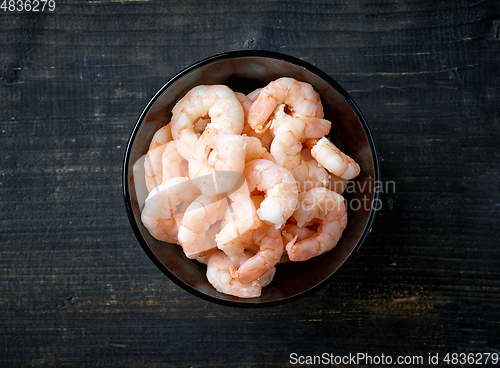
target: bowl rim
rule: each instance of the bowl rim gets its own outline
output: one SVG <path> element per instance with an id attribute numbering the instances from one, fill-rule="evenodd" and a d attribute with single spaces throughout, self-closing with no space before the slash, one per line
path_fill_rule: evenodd
<path id="1" fill-rule="evenodd" d="M 186 75 L 199 68 L 212 63 L 223 60 L 249 57 L 253 58 L 258 57 L 281 60 L 304 68 L 322 79 L 336 90 L 352 108 L 365 132 L 373 159 L 374 181 L 380 180 L 380 168 L 379 157 L 372 134 L 366 120 L 358 106 L 344 88 L 329 75 L 310 63 L 293 56 L 272 51 L 260 50 L 241 50 L 221 53 L 205 58 L 186 67 L 168 80 L 149 100 L 136 121 L 126 145 L 122 171 L 122 185 L 126 211 L 133 231 L 140 245 L 151 260 L 169 279 L 184 290 L 200 298 L 217 304 L 235 307 L 252 308 L 270 307 L 285 304 L 302 298 L 316 291 L 332 280 L 335 275 L 349 263 L 362 247 L 371 231 L 379 209 L 372 207 L 364 230 L 355 246 L 349 255 L 333 273 L 309 289 L 292 296 L 274 301 L 254 302 L 249 302 L 244 299 L 240 302 L 226 300 L 202 293 L 186 284 L 176 276 L 157 258 L 144 239 L 136 222 L 131 203 L 129 191 L 129 161 L 133 145 L 143 121 L 154 104 L 170 86 Z M 373 202 L 378 203 L 380 195 L 378 191 L 374 191 Z"/>

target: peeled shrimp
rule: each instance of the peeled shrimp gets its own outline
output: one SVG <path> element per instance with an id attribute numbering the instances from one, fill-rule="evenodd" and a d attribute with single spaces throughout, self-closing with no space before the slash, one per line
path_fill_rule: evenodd
<path id="1" fill-rule="evenodd" d="M 238 263 L 234 264 L 225 253 L 221 251 L 213 253 L 208 260 L 207 265 L 207 278 L 211 285 L 218 291 L 222 293 L 244 298 L 260 297 L 262 288 L 268 285 L 271 281 L 276 271 L 275 267 L 273 267 L 265 274 L 260 278 L 254 281 L 247 283 L 243 283 L 231 275 L 231 269 L 238 266 L 252 256 L 252 254 L 247 252 L 242 253 L 241 259 Z"/>
<path id="2" fill-rule="evenodd" d="M 252 100 L 246 95 L 242 93 L 238 92 L 235 92 L 235 95 L 238 100 L 243 108 L 245 120 L 248 115 L 248 113 L 252 104 Z"/>
<path id="3" fill-rule="evenodd" d="M 268 120 L 277 106 L 281 104 L 286 104 L 292 115 L 298 115 L 312 117 L 323 118 L 323 109 L 319 95 L 310 84 L 298 81 L 292 78 L 284 77 L 271 82 L 259 92 L 250 109 L 248 115 L 248 123 L 257 133 L 261 133 L 269 128 L 270 122 Z"/>
<path id="4" fill-rule="evenodd" d="M 197 142 L 193 156 L 189 163 L 189 177 L 192 179 L 198 178 L 194 181 L 196 186 L 200 189 L 202 193 L 208 196 L 215 196 L 228 191 L 232 190 L 242 177 L 245 164 L 245 140 L 242 136 L 230 133 L 226 133 L 219 131 L 205 131 Z M 213 175 L 216 175 L 215 183 Z"/>
<path id="5" fill-rule="evenodd" d="M 253 194 L 249 196 L 253 205 L 249 204 L 246 199 L 234 201 L 231 203 L 221 223 L 221 231 L 217 236 L 217 244 L 218 248 L 224 251 L 229 257 L 238 256 L 245 250 L 258 251 L 258 246 L 253 242 L 251 230 L 256 229 L 261 226 L 263 222 L 256 214 L 256 208 L 259 208 L 265 196 Z"/>
<path id="6" fill-rule="evenodd" d="M 255 100 L 262 89 L 263 88 L 258 88 L 246 95 L 252 102 Z"/>
<path id="7" fill-rule="evenodd" d="M 325 119 L 319 94 L 310 85 L 285 76 L 246 95 L 220 85 L 194 87 L 174 106 L 170 123 L 165 125 L 168 112 L 163 107 L 163 117 L 151 122 L 151 126 L 162 126 L 153 136 L 148 153 L 134 164 L 134 175 L 140 175 L 143 180 L 142 221 L 153 237 L 163 241 L 179 244 L 187 257 L 207 265 L 207 280 L 219 292 L 245 298 L 261 296 L 262 288 L 270 283 L 274 276 L 277 264 L 288 261 L 304 261 L 321 254 L 336 246 L 347 224 L 346 210 L 342 193 L 349 179 L 359 174 L 359 166 L 325 138 L 332 124 Z M 230 70 L 222 69 L 219 73 L 230 74 Z"/>
<path id="8" fill-rule="evenodd" d="M 198 138 L 195 132 L 195 123 L 201 118 L 210 117 L 210 122 L 205 129 L 241 134 L 244 122 L 244 115 L 242 106 L 236 97 L 233 91 L 226 86 L 219 85 L 206 86 L 202 85 L 193 88 L 175 105 L 172 111 L 172 118 L 170 124 L 173 138 L 177 143 L 177 148 L 183 157 L 190 161 L 193 155 L 193 150 L 196 144 Z"/>
<path id="9" fill-rule="evenodd" d="M 359 165 L 351 158 L 338 149 L 334 144 L 325 137 L 323 137 L 312 147 L 311 152 L 312 156 L 324 167 L 333 174 L 343 179 L 349 180 L 357 176 L 360 171 Z"/>
<path id="10" fill-rule="evenodd" d="M 175 141 L 169 141 L 165 146 L 165 148 L 162 154 L 162 182 L 166 182 L 171 179 L 177 177 L 183 177 L 188 176 L 188 162 L 177 152 Z"/>
<path id="11" fill-rule="evenodd" d="M 298 183 L 300 191 L 304 191 L 306 185 L 310 185 L 314 182 L 314 186 L 327 186 L 329 179 L 329 175 L 327 171 L 312 160 L 309 161 L 304 159 L 301 153 L 303 148 L 302 143 L 308 139 L 321 138 L 330 131 L 331 124 L 328 120 L 315 118 L 304 119 L 299 117 L 293 117 L 284 113 L 285 112 L 281 110 L 277 112 L 272 124 L 275 137 L 270 147 L 271 153 L 276 163 L 288 169 L 294 176 Z M 275 124 L 279 126 L 274 128 Z"/>
<path id="12" fill-rule="evenodd" d="M 257 133 L 248 123 L 247 120 L 249 111 L 252 104 L 252 99 L 248 97 L 252 95 L 250 94 L 247 96 L 242 93 L 234 93 L 240 102 L 244 110 L 245 122 L 242 133 L 249 137 L 253 137 L 259 139 L 260 143 L 265 149 L 269 151 L 270 145 L 273 139 L 273 135 L 272 135 L 271 131 L 267 130 L 261 133 Z M 255 90 L 252 94 L 255 94 L 252 98 L 256 98 Z M 257 95 L 260 89 L 257 89 Z"/>
<path id="13" fill-rule="evenodd" d="M 257 214 L 255 203 L 251 197 L 247 182 L 244 182 L 237 190 L 229 195 L 231 202 L 227 209 L 221 224 L 221 231 L 216 236 L 217 247 L 225 252 L 231 258 L 235 256 L 238 257 L 247 248 L 248 241 L 241 242 L 244 234 L 249 234 L 249 231 L 256 229 L 263 224 Z"/>
<path id="14" fill-rule="evenodd" d="M 271 161 L 263 159 L 257 159 L 247 163 L 245 166 L 244 175 L 247 180 L 250 192 L 257 190 L 265 193 L 265 197 L 257 211 L 259 218 L 264 221 L 274 224 L 277 229 L 282 227 L 298 206 L 298 192 L 297 183 L 290 171 Z"/>
<path id="15" fill-rule="evenodd" d="M 178 225 L 182 220 L 185 210 L 188 206 L 200 193 L 187 177 L 177 177 L 155 187 L 149 194 L 145 201 L 145 204 L 141 214 L 141 220 L 152 236 L 161 241 L 177 243 L 178 239 Z"/>
<path id="16" fill-rule="evenodd" d="M 294 224 L 286 224 L 282 230 L 282 234 L 285 234 L 285 238 L 289 241 L 291 241 L 295 236 L 297 241 L 301 241 L 314 235 L 316 233 L 315 232 L 307 227 L 303 226 L 304 227 L 300 227 Z"/>
<path id="17" fill-rule="evenodd" d="M 167 144 L 164 144 L 160 146 L 148 151 L 145 157 L 144 164 L 145 176 L 146 182 L 146 186 L 149 192 L 153 191 L 152 190 L 163 182 L 162 156 Z"/>
<path id="18" fill-rule="evenodd" d="M 171 141 L 172 141 L 172 137 L 170 124 L 167 124 L 155 132 L 152 139 L 150 144 L 149 149 L 150 150 L 154 149 Z"/>
<path id="19" fill-rule="evenodd" d="M 243 135 L 246 145 L 245 162 L 251 161 L 255 159 L 264 159 L 274 161 L 274 158 L 270 152 L 263 146 L 261 141 L 257 138 L 253 136 L 249 136 Z"/>
<path id="20" fill-rule="evenodd" d="M 291 247 L 293 243 L 299 242 L 307 238 L 311 237 L 315 235 L 315 231 L 312 230 L 305 226 L 304 227 L 300 227 L 294 224 L 287 223 L 282 230 L 282 237 L 284 244 L 290 244 L 289 247 Z M 280 260 L 280 264 L 289 261 L 288 254 L 286 250 L 286 245 L 285 249 Z"/>
<path id="21" fill-rule="evenodd" d="M 324 253 L 330 250 L 336 246 L 347 224 L 347 215 L 343 197 L 337 193 L 326 188 L 318 187 L 299 194 L 299 201 L 300 205 L 293 215 L 298 227 L 307 226 L 313 224 L 315 220 L 319 221 L 319 226 L 316 233 L 312 236 L 298 242 L 287 244 L 286 248 L 290 261 L 304 261 Z"/>
<path id="22" fill-rule="evenodd" d="M 215 197 L 209 197 L 202 194 L 193 201 L 187 208 L 181 225 L 178 232 L 178 240 L 188 258 L 195 258 L 204 252 L 216 248 L 215 237 L 217 233 L 216 230 L 211 230 L 217 222 L 223 218 L 228 204 L 227 200 L 219 200 Z"/>
<path id="23" fill-rule="evenodd" d="M 260 227 L 254 230 L 250 230 L 252 234 L 252 240 L 258 247 L 257 253 L 241 264 L 239 268 L 232 269 L 232 275 L 244 284 L 256 280 L 261 277 L 278 263 L 280 260 L 284 250 L 283 242 L 280 231 L 273 226 L 263 223 Z"/>

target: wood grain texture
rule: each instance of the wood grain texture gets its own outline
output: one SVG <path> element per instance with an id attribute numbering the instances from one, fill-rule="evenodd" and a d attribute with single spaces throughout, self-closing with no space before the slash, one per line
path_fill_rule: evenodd
<path id="1" fill-rule="evenodd" d="M 289 354 L 310 355 L 328 354 L 423 355 L 452 352 L 500 352 L 500 151 L 500 13 L 494 1 L 269 1 L 58 1 L 54 13 L 0 13 L 0 156 L 0 365 L 8 367 L 238 367 L 289 366 Z M 369 122 L 380 154 L 383 181 L 395 183 L 382 197 L 383 207 L 367 243 L 357 256 L 331 283 L 305 299 L 274 308 L 253 310 L 233 309 L 201 301 L 174 285 L 148 260 L 131 231 L 122 200 L 121 168 L 126 143 L 139 113 L 158 88 L 181 69 L 212 54 L 239 49 L 263 49 L 286 53 L 314 64 L 337 80 L 353 97 Z"/>

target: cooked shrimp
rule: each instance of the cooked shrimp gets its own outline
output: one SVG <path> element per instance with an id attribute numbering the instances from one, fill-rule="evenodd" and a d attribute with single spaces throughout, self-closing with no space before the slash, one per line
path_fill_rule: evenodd
<path id="1" fill-rule="evenodd" d="M 240 262 L 235 264 L 231 260 L 224 252 L 220 251 L 213 253 L 208 260 L 207 267 L 207 278 L 210 284 L 218 291 L 222 293 L 244 298 L 260 297 L 262 288 L 266 286 L 271 282 L 276 270 L 274 266 L 265 274 L 260 278 L 254 281 L 245 284 L 234 278 L 231 274 L 231 269 L 235 267 L 239 267 L 239 263 L 243 263 L 245 261 L 253 255 L 246 252 L 242 254 Z"/>
<path id="2" fill-rule="evenodd" d="M 337 193 L 322 187 L 318 187 L 299 194 L 299 206 L 293 215 L 299 227 L 307 226 L 313 224 L 315 220 L 319 221 L 319 226 L 316 233 L 312 236 L 298 242 L 287 244 L 286 248 L 290 261 L 304 261 L 324 253 L 330 250 L 336 246 L 347 224 L 347 215 L 343 197 Z"/>
<path id="3" fill-rule="evenodd" d="M 209 259 L 214 253 L 220 251 L 216 248 L 208 250 L 209 251 L 199 253 L 195 260 L 201 263 L 206 265 L 207 264 Z M 215 226 L 214 228 L 216 228 Z"/>
<path id="4" fill-rule="evenodd" d="M 248 231 L 256 229 L 262 225 L 262 222 L 258 216 L 256 211 L 256 207 L 254 202 L 250 195 L 250 191 L 245 181 L 238 189 L 229 195 L 231 202 L 227 209 L 221 225 L 221 231 L 216 236 L 217 247 L 225 252 L 231 258 L 235 256 L 239 257 L 242 252 L 246 249 L 252 237 L 244 236 L 250 232 Z M 243 241 L 243 237 L 248 238 L 248 241 Z"/>
<path id="5" fill-rule="evenodd" d="M 311 152 L 312 156 L 324 167 L 333 174 L 343 179 L 349 180 L 357 176 L 360 171 L 359 165 L 351 158 L 338 149 L 334 144 L 325 137 L 323 137 L 312 147 Z"/>
<path id="6" fill-rule="evenodd" d="M 152 190 L 163 182 L 162 156 L 165 149 L 167 145 L 165 144 L 148 151 L 145 157 L 144 164 L 145 176 L 146 182 L 146 186 L 149 192 L 153 191 Z"/>
<path id="7" fill-rule="evenodd" d="M 286 224 L 282 230 L 282 234 L 287 234 L 286 238 L 290 241 L 291 241 L 295 236 L 297 241 L 301 241 L 314 235 L 316 233 L 315 232 L 307 227 L 303 226 L 304 227 L 300 227 L 294 224 Z"/>
<path id="8" fill-rule="evenodd" d="M 308 139 L 321 138 L 330 131 L 331 124 L 328 120 L 315 118 L 304 119 L 299 117 L 293 117 L 286 114 L 282 111 L 278 111 L 272 125 L 275 137 L 271 145 L 271 153 L 276 163 L 288 169 L 294 176 L 297 181 L 300 191 L 306 190 L 305 186 L 313 184 L 315 186 L 326 186 L 329 180 L 329 176 L 328 172 L 314 161 L 304 159 L 301 152 L 303 148 L 302 143 Z M 275 124 L 277 124 L 278 128 L 274 128 Z"/>
<path id="9" fill-rule="evenodd" d="M 141 214 L 141 220 L 152 236 L 159 240 L 173 243 L 177 243 L 178 225 L 182 220 L 184 211 L 187 207 L 200 193 L 187 177 L 177 177 L 155 187 L 149 194 L 145 201 L 145 204 Z"/>
<path id="10" fill-rule="evenodd" d="M 248 94 L 247 95 L 248 98 L 253 102 L 257 97 L 262 89 L 263 88 L 258 88 Z"/>
<path id="11" fill-rule="evenodd" d="M 244 111 L 245 121 L 242 133 L 243 134 L 248 136 L 257 138 L 265 149 L 269 151 L 270 145 L 273 139 L 272 133 L 268 129 L 262 133 L 258 133 L 254 131 L 247 121 L 248 113 L 250 108 L 253 100 L 241 93 L 234 93 L 240 102 L 242 106 Z"/>
<path id="12" fill-rule="evenodd" d="M 171 179 L 177 177 L 183 177 L 188 176 L 188 162 L 179 154 L 177 150 L 175 141 L 169 141 L 165 146 L 165 148 L 162 154 L 162 182 L 166 182 Z"/>
<path id="13" fill-rule="evenodd" d="M 241 134 L 244 122 L 244 115 L 242 106 L 236 97 L 233 91 L 226 86 L 220 85 L 206 86 L 202 85 L 193 88 L 175 105 L 172 111 L 172 118 L 170 123 L 173 140 L 178 141 L 177 148 L 183 157 L 190 161 L 193 155 L 193 150 L 196 145 L 197 140 L 197 136 L 194 129 L 195 123 L 201 118 L 210 117 L 210 122 L 205 129 L 214 130 L 237 134 Z"/>
<path id="14" fill-rule="evenodd" d="M 262 89 L 252 104 L 248 116 L 248 123 L 257 133 L 261 133 L 269 128 L 270 123 L 269 119 L 277 106 L 281 104 L 286 104 L 292 115 L 298 115 L 312 117 L 323 118 L 323 109 L 319 95 L 310 84 L 298 81 L 292 78 L 283 77 L 272 82 Z"/>
<path id="15" fill-rule="evenodd" d="M 187 208 L 181 225 L 178 232 L 178 240 L 188 258 L 195 258 L 207 251 L 216 247 L 214 230 L 210 231 L 217 222 L 223 218 L 228 204 L 226 200 L 219 200 L 215 197 L 209 197 L 201 194 Z"/>
<path id="16" fill-rule="evenodd" d="M 288 223 L 283 227 L 282 234 L 283 243 L 290 247 L 295 243 L 299 240 L 299 242 L 314 235 L 316 232 L 306 227 L 300 227 L 295 224 Z M 280 264 L 289 261 L 288 254 L 286 250 L 286 245 L 284 251 L 280 260 Z"/>
<path id="17" fill-rule="evenodd" d="M 265 149 L 269 151 L 271 143 L 274 138 L 273 134 L 272 133 L 269 129 L 261 133 L 257 133 L 257 132 L 253 130 L 251 126 L 247 124 L 245 124 L 243 129 L 242 134 L 246 135 L 250 137 L 254 137 L 258 139 L 261 143 L 261 144 Z"/>
<path id="18" fill-rule="evenodd" d="M 265 193 L 265 197 L 257 211 L 259 218 L 264 221 L 274 224 L 277 229 L 282 227 L 298 206 L 298 192 L 297 183 L 290 171 L 271 161 L 262 159 L 257 159 L 247 163 L 245 166 L 244 175 L 247 180 L 250 192 L 257 190 Z"/>
<path id="19" fill-rule="evenodd" d="M 196 145 L 192 159 L 189 162 L 189 177 L 193 179 L 197 178 L 194 182 L 200 189 L 202 193 L 208 196 L 215 196 L 228 191 L 232 190 L 242 177 L 245 164 L 245 140 L 242 136 L 229 133 L 205 130 L 198 141 Z M 216 176 L 216 183 L 213 176 L 214 172 Z"/>
<path id="20" fill-rule="evenodd" d="M 170 124 L 167 124 L 162 127 L 158 130 L 157 130 L 153 136 L 150 144 L 149 149 L 150 150 L 154 149 L 171 141 L 172 141 L 172 137 Z"/>
<path id="21" fill-rule="evenodd" d="M 252 104 L 252 100 L 246 95 L 242 93 L 238 92 L 235 92 L 235 95 L 242 107 L 244 112 L 244 117 L 245 121 L 248 114 L 249 110 Z"/>
<path id="22" fill-rule="evenodd" d="M 278 263 L 280 260 L 284 250 L 283 242 L 280 231 L 273 226 L 263 223 L 260 227 L 254 230 L 250 230 L 252 233 L 252 238 L 254 242 L 259 248 L 256 254 L 241 264 L 239 268 L 232 269 L 232 275 L 244 284 L 256 280 L 261 277 Z"/>
<path id="23" fill-rule="evenodd" d="M 263 146 L 261 141 L 257 137 L 243 135 L 246 145 L 245 162 L 251 161 L 255 159 L 264 159 L 274 161 L 274 158 L 270 152 Z"/>

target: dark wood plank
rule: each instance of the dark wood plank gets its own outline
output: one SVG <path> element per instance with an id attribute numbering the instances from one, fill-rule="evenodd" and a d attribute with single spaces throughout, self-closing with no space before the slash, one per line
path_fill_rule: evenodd
<path id="1" fill-rule="evenodd" d="M 290 355 L 363 354 L 399 356 L 459 353 L 500 353 L 500 255 L 498 234 L 500 217 L 500 143 L 499 40 L 500 14 L 495 2 L 481 1 L 343 1 L 130 1 L 57 2 L 55 12 L 31 13 L 0 12 L 0 149 L 1 159 L 0 182 L 0 361 L 2 366 L 211 367 L 289 366 Z M 183 68 L 215 53 L 241 49 L 267 49 L 302 58 L 328 73 L 350 92 L 370 124 L 380 153 L 383 180 L 395 184 L 382 194 L 383 206 L 369 240 L 359 254 L 331 283 L 305 299 L 270 309 L 247 310 L 224 307 L 201 301 L 178 288 L 158 271 L 142 251 L 129 226 L 121 194 L 121 166 L 128 136 L 143 106 L 161 85 Z"/>

